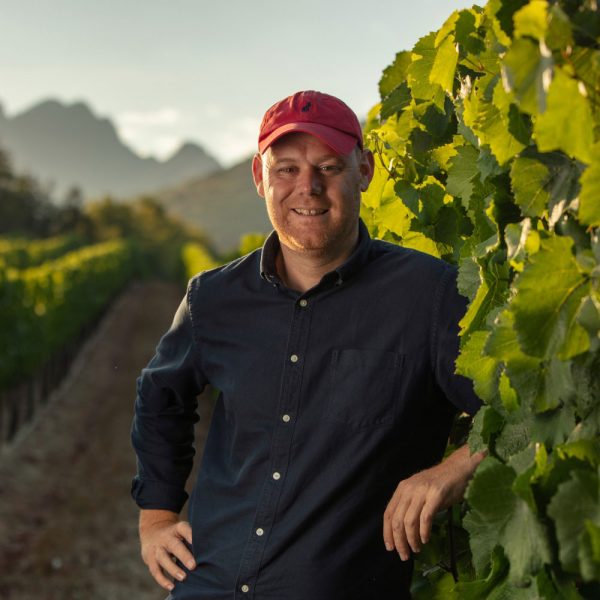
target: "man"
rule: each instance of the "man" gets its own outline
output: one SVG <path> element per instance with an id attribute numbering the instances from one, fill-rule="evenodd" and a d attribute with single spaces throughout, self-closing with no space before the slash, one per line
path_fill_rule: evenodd
<path id="1" fill-rule="evenodd" d="M 469 381 L 453 374 L 458 348 L 457 325 L 466 303 L 457 293 L 453 268 L 427 255 L 371 239 L 359 218 L 360 196 L 373 177 L 374 157 L 363 145 L 360 125 L 355 115 L 340 99 L 311 91 L 295 94 L 270 107 L 263 120 L 252 171 L 259 196 L 263 197 L 274 229 L 261 250 L 194 278 L 167 334 L 161 340 L 156 354 L 139 379 L 132 439 L 139 459 L 132 494 L 141 508 L 140 531 L 143 557 L 155 579 L 178 600 L 262 599 L 281 600 L 381 600 L 410 598 L 411 557 L 429 538 L 434 513 L 460 499 L 480 458 L 464 446 L 439 465 L 456 408 L 472 413 L 480 406 Z M 186 498 L 184 487 L 192 462 L 196 396 L 208 382 L 220 390 L 190 507 L 190 524 L 179 519 Z"/>

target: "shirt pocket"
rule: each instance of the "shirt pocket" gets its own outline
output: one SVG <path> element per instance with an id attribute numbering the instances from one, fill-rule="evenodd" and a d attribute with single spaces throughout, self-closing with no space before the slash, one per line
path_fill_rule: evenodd
<path id="1" fill-rule="evenodd" d="M 331 387 L 324 417 L 357 429 L 386 426 L 394 422 L 397 402 L 396 397 L 398 384 L 404 356 L 394 352 L 375 350 L 339 349 L 333 351 L 331 362 Z"/>

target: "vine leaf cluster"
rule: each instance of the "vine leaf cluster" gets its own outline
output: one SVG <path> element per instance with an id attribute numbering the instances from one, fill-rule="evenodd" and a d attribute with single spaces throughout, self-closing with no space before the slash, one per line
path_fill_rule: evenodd
<path id="1" fill-rule="evenodd" d="M 420 562 L 429 578 L 416 581 L 416 598 L 495 599 L 566 599 L 600 597 L 600 13 L 596 0 L 491 0 L 484 6 L 454 12 L 439 30 L 420 39 L 411 51 L 401 51 L 383 72 L 379 86 L 381 101 L 369 112 L 364 137 L 376 156 L 376 172 L 360 212 L 373 235 L 444 259 L 458 266 L 458 290 L 471 301 L 461 324 L 461 349 L 456 371 L 470 378 L 484 405 L 474 419 L 469 438 L 471 449 L 489 452 L 468 487 L 465 506 L 459 511 L 469 549 L 458 561 L 458 579 L 430 565 L 442 561 L 443 542 L 435 541 Z"/>

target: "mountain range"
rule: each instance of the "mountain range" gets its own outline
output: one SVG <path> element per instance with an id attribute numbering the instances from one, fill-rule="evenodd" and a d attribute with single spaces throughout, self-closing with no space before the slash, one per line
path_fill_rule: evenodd
<path id="1" fill-rule="evenodd" d="M 73 186 L 79 187 L 86 199 L 99 197 L 108 194 L 119 197 L 130 196 L 145 193 L 219 170 L 220 164 L 201 147 L 192 143 L 184 143 L 175 154 L 166 161 L 159 161 L 154 158 L 141 158 L 120 140 L 115 127 L 109 119 L 97 117 L 86 103 L 65 104 L 55 100 L 45 100 L 23 112 L 7 118 L 0 106 L 0 145 L 9 155 L 16 171 L 30 173 L 44 185 L 50 185 L 54 197 L 61 198 Z"/>
<path id="2" fill-rule="evenodd" d="M 60 200 L 73 185 L 81 189 L 87 201 L 107 194 L 127 201 L 143 193 L 160 200 L 169 212 L 198 227 L 210 237 L 219 252 L 226 253 L 237 247 L 241 236 L 250 232 L 266 233 L 272 229 L 263 202 L 258 196 L 252 181 L 250 159 L 224 171 L 212 156 L 195 143 L 185 143 L 168 161 L 160 162 L 153 158 L 141 158 L 119 139 L 116 129 L 109 119 L 97 117 L 87 104 L 81 102 L 69 105 L 53 100 L 46 100 L 13 117 L 6 117 L 0 105 L 0 148 L 10 156 L 15 172 L 30 174 L 43 184 L 52 186 L 52 196 Z"/>

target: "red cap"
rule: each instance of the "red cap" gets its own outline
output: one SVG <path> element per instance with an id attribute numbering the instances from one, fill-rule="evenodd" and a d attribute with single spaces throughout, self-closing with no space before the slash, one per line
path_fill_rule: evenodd
<path id="1" fill-rule="evenodd" d="M 291 132 L 303 132 L 316 136 L 333 149 L 336 153 L 344 155 L 350 153 L 357 144 L 362 149 L 362 132 L 360 124 L 355 114 L 344 102 L 333 96 L 315 91 L 300 91 L 278 102 L 268 109 L 263 118 L 259 134 L 258 146 L 261 154 L 265 152 L 268 147 L 280 137 Z"/>

